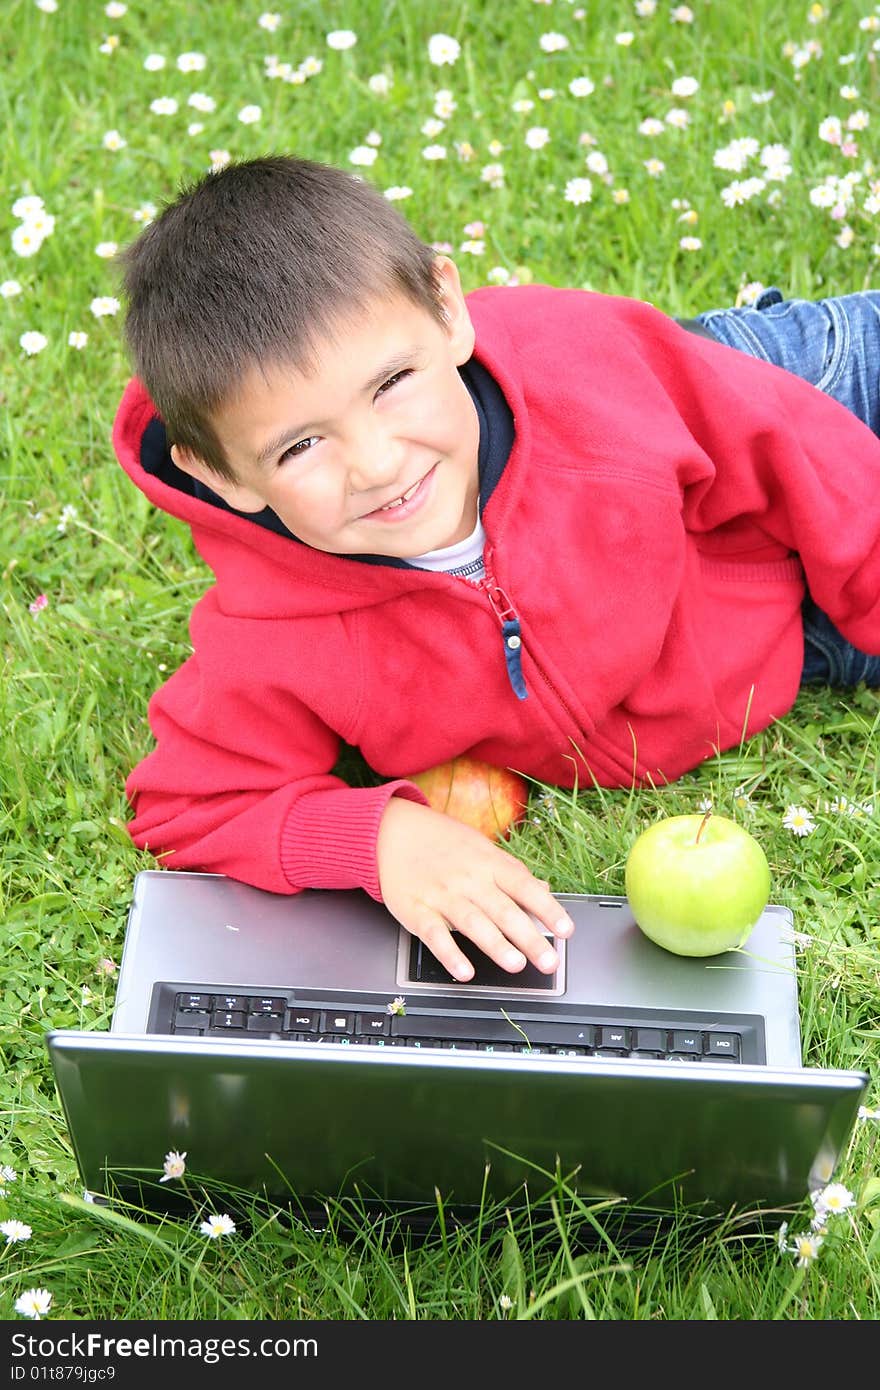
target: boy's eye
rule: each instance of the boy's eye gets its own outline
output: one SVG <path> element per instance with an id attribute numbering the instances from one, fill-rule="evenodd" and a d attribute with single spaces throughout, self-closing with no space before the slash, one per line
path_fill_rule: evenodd
<path id="1" fill-rule="evenodd" d="M 312 436 L 296 442 L 287 448 L 280 457 L 279 463 L 286 461 L 288 458 L 301 456 L 309 449 L 319 442 L 318 437 Z"/>
<path id="2" fill-rule="evenodd" d="M 388 389 L 394 386 L 412 374 L 410 369 L 403 369 L 393 375 L 378 388 L 376 395 L 380 396 L 385 393 Z"/>

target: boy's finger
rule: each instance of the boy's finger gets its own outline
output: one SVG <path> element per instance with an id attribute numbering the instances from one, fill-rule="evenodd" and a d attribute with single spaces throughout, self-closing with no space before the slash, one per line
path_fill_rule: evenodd
<path id="1" fill-rule="evenodd" d="M 462 982 L 468 982 L 474 975 L 474 967 L 458 946 L 445 918 L 425 904 L 421 903 L 414 907 L 403 924 L 411 933 L 420 939 L 452 977 Z"/>
<path id="2" fill-rule="evenodd" d="M 537 919 L 539 926 L 546 928 L 553 936 L 569 937 L 574 929 L 574 922 L 564 907 L 554 896 L 547 881 L 537 879 L 520 861 L 512 861 L 513 867 L 509 874 L 495 877 L 498 887 L 516 902 L 526 912 Z"/>

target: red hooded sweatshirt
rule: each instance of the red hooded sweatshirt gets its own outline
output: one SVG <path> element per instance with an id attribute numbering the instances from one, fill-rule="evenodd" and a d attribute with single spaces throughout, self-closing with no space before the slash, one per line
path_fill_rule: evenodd
<path id="1" fill-rule="evenodd" d="M 185 493 L 145 471 L 140 454 L 156 410 L 138 380 L 128 384 L 114 426 L 114 445 L 124 469 L 155 505 L 190 524 L 197 549 L 216 579 L 191 614 L 192 655 L 151 699 L 148 715 L 156 743 L 125 784 L 134 809 L 129 833 L 168 867 L 219 872 L 273 891 L 359 887 L 380 898 L 375 857 L 379 820 L 391 794 L 425 800 L 406 776 L 465 752 L 553 785 L 623 787 L 665 783 L 787 714 L 798 691 L 803 659 L 801 604 L 807 583 L 814 600 L 857 648 L 880 653 L 880 439 L 841 406 L 793 375 L 687 331 L 645 303 L 583 291 L 533 287 L 479 289 L 467 298 L 478 336 L 475 356 L 499 383 L 514 417 L 515 438 L 510 457 L 483 510 L 486 578 L 478 586 L 459 577 L 323 553 Z M 356 790 L 331 774 L 342 741 L 357 747 L 385 784 Z"/>

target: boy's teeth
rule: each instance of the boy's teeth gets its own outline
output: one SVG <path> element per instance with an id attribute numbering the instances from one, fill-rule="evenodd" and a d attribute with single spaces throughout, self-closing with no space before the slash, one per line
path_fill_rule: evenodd
<path id="1" fill-rule="evenodd" d="M 399 498 L 381 508 L 381 510 L 386 510 L 397 507 L 401 505 L 412 497 L 419 486 L 419 481 Z"/>

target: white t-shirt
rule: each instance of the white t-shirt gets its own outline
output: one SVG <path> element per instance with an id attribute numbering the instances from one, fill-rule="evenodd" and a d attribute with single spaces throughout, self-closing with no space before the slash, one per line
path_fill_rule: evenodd
<path id="1" fill-rule="evenodd" d="M 419 568 L 445 572 L 462 577 L 474 583 L 479 583 L 484 576 L 483 551 L 485 540 L 485 534 L 480 516 L 472 533 L 465 539 L 453 545 L 432 551 L 410 558 L 409 563 Z"/>

